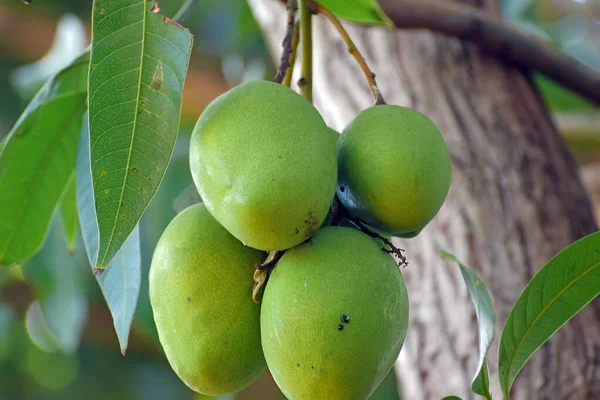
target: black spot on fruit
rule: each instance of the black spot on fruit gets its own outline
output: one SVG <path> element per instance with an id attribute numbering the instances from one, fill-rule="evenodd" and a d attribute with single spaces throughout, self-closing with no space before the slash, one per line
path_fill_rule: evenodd
<path id="1" fill-rule="evenodd" d="M 340 324 L 337 326 L 338 331 L 342 331 L 344 329 L 344 325 Z"/>
<path id="2" fill-rule="evenodd" d="M 340 319 L 343 323 L 349 323 L 350 321 L 350 317 L 346 315 L 342 315 Z"/>

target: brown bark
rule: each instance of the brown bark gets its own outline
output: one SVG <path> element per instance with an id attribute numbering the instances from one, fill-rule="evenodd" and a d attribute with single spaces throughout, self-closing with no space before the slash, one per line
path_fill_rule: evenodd
<path id="1" fill-rule="evenodd" d="M 525 73 L 479 52 L 473 44 L 427 32 L 407 32 L 345 25 L 377 75 L 380 88 L 388 103 L 412 107 L 428 115 L 441 129 L 451 152 L 453 163 L 453 184 L 445 204 L 436 218 L 416 239 L 402 241 L 401 246 L 407 250 L 410 265 L 405 271 L 411 302 L 411 319 L 407 341 L 397 363 L 397 374 L 405 399 L 438 399 L 451 393 L 471 399 L 470 384 L 477 358 L 476 322 L 464 283 L 457 268 L 440 260 L 439 249 L 452 252 L 477 270 L 494 295 L 498 318 L 498 335 L 512 305 L 535 272 L 560 250 L 578 238 L 597 229 L 590 204 L 580 181 L 577 168 Z M 600 304 L 595 301 L 564 327 L 529 362 L 517 380 L 513 392 L 514 399 L 600 399 Z M 332 127 L 340 129 L 361 110 L 371 105 L 369 90 L 359 70 L 334 31 L 320 16 L 315 19 L 314 81 L 315 104 Z M 251 4 L 277 59 L 286 19 L 283 6 L 272 0 L 251 0 Z M 497 342 L 489 352 L 492 381 L 496 382 Z M 492 0 L 476 0 L 489 11 L 497 11 Z M 494 384 L 495 399 L 502 397 Z"/>

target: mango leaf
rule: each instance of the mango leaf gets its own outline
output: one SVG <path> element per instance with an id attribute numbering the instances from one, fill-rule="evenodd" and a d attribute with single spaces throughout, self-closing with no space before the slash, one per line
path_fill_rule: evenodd
<path id="1" fill-rule="evenodd" d="M 88 54 L 84 54 L 46 83 L 29 104 L 9 134 L 0 155 L 0 240 L 0 264 L 8 265 L 20 262 L 34 254 L 41 246 L 55 208 L 68 182 L 75 165 L 78 138 L 84 112 L 86 107 L 88 59 Z"/>
<path id="2" fill-rule="evenodd" d="M 477 394 L 481 395 L 483 397 L 488 400 L 492 400 L 490 388 L 490 380 L 487 360 L 488 359 L 484 358 L 483 368 L 479 372 L 472 382 L 472 391 Z"/>
<path id="3" fill-rule="evenodd" d="M 191 33 L 173 21 L 153 12 L 153 3 L 145 0 L 95 0 L 92 15 L 92 44 L 89 80 L 89 119 L 92 177 L 96 211 L 99 228 L 99 252 L 93 264 L 97 269 L 105 269 L 134 229 L 160 184 L 170 159 L 177 135 L 180 117 L 182 92 L 193 41 Z"/>
<path id="4" fill-rule="evenodd" d="M 64 234 L 62 226 L 58 218 L 54 218 L 47 238 L 41 250 L 24 264 L 23 271 L 27 280 L 33 287 L 39 302 L 42 313 L 48 328 L 52 334 L 52 340 L 58 349 L 66 353 L 72 353 L 78 348 L 87 314 L 87 303 L 85 295 L 85 284 L 82 265 L 86 262 L 82 252 L 71 254 L 62 243 Z"/>
<path id="5" fill-rule="evenodd" d="M 353 22 L 366 24 L 394 26 L 393 22 L 386 16 L 376 0 L 322 0 L 318 2 L 324 7 L 340 18 Z"/>
<path id="6" fill-rule="evenodd" d="M 56 335 L 52 332 L 48 325 L 41 309 L 40 303 L 38 301 L 34 301 L 27 310 L 25 318 L 25 324 L 27 332 L 31 341 L 41 349 L 47 352 L 53 352 L 61 350 Z"/>
<path id="7" fill-rule="evenodd" d="M 577 241 L 560 252 L 537 273 L 525 288 L 509 315 L 500 340 L 498 366 L 500 383 L 506 399 L 509 399 L 509 391 L 517 375 L 531 355 L 541 346 L 563 325 L 574 316 L 586 305 L 600 294 L 600 232 L 596 232 Z"/>
<path id="8" fill-rule="evenodd" d="M 486 358 L 487 352 L 495 335 L 495 325 L 496 317 L 491 294 L 483 282 L 473 270 L 461 262 L 453 255 L 442 250 L 440 253 L 442 258 L 456 263 L 459 267 L 463 278 L 474 306 L 478 322 L 479 334 L 479 359 L 475 375 L 472 382 L 472 390 L 487 399 L 491 400 L 491 395 L 489 385 L 489 377 Z"/>
<path id="9" fill-rule="evenodd" d="M 140 291 L 141 277 L 141 256 L 139 232 L 140 228 L 136 227 L 123 246 L 103 273 L 95 276 L 108 305 L 113 318 L 115 328 L 122 353 L 125 354 L 127 348 L 129 333 Z M 77 159 L 77 206 L 80 218 L 84 244 L 91 266 L 98 255 L 98 228 L 95 211 L 91 172 L 89 161 L 90 157 L 89 146 L 89 132 L 87 123 L 84 123 L 79 144 Z"/>
<path id="10" fill-rule="evenodd" d="M 447 396 L 442 399 L 443 400 L 462 400 L 461 398 L 457 396 L 451 395 L 452 396 Z"/>
<path id="11" fill-rule="evenodd" d="M 76 186 L 75 171 L 73 171 L 66 188 L 60 203 L 60 212 L 65 233 L 65 237 L 68 249 L 72 254 L 75 250 L 75 244 L 79 223 L 77 211 L 76 196 Z"/>

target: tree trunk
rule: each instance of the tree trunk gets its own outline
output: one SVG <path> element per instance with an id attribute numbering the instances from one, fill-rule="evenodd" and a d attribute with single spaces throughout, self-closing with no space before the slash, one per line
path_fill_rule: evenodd
<path id="1" fill-rule="evenodd" d="M 403 270 L 409 289 L 411 317 L 407 340 L 396 366 L 398 380 L 405 399 L 438 399 L 451 393 L 465 398 L 475 398 L 469 391 L 477 360 L 477 332 L 475 315 L 458 268 L 440 260 L 439 249 L 448 250 L 476 269 L 493 293 L 497 314 L 498 336 L 511 308 L 529 280 L 556 253 L 577 239 L 596 230 L 590 203 L 581 184 L 577 168 L 526 73 L 485 55 L 472 45 L 428 32 L 407 32 L 345 24 L 376 75 L 387 103 L 411 107 L 428 115 L 442 131 L 451 153 L 453 165 L 453 181 L 447 200 L 438 215 L 417 238 L 398 242 L 406 251 L 411 266 Z M 512 392 L 514 399 L 600 399 L 600 303 L 596 300 L 563 328 L 531 359 L 517 380 Z M 314 82 L 315 104 L 331 127 L 341 130 L 358 112 L 372 104 L 369 90 L 360 72 L 335 31 L 322 17 L 316 17 L 314 24 Z M 283 5 L 273 0 L 251 0 L 251 5 L 265 33 L 275 59 L 279 58 L 286 19 Z M 495 398 L 501 398 L 497 377 L 497 339 L 488 355 Z M 493 0 L 480 0 L 492 12 L 496 11 Z"/>

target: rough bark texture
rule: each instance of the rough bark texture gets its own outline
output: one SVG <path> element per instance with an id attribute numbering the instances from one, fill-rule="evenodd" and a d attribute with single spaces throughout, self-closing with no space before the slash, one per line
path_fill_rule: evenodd
<path id="1" fill-rule="evenodd" d="M 440 260 L 439 249 L 452 252 L 476 269 L 493 292 L 497 310 L 499 333 L 511 307 L 535 272 L 562 248 L 596 229 L 590 203 L 581 184 L 576 166 L 525 73 L 486 56 L 472 45 L 427 32 L 404 32 L 347 25 L 348 30 L 376 73 L 380 87 L 388 103 L 412 107 L 428 115 L 441 129 L 451 152 L 453 164 L 453 184 L 445 204 L 436 218 L 416 239 L 400 242 L 406 250 L 411 265 L 404 270 L 411 300 L 411 319 L 407 341 L 395 368 L 405 399 L 438 399 L 451 393 L 471 399 L 470 384 L 477 358 L 477 334 L 475 317 L 459 269 Z M 516 382 L 513 391 L 513 399 L 600 399 L 600 304 L 597 299 L 552 338 L 529 362 Z M 330 125 L 339 130 L 361 110 L 371 105 L 370 94 L 362 76 L 337 35 L 322 17 L 317 17 L 315 23 L 315 104 Z M 251 5 L 266 34 L 275 58 L 279 56 L 285 21 L 284 7 L 272 0 L 252 0 Z M 497 341 L 489 353 L 492 381 L 496 383 Z M 492 12 L 496 11 L 492 1 L 478 0 Z M 494 384 L 495 398 L 501 398 L 499 387 Z"/>

